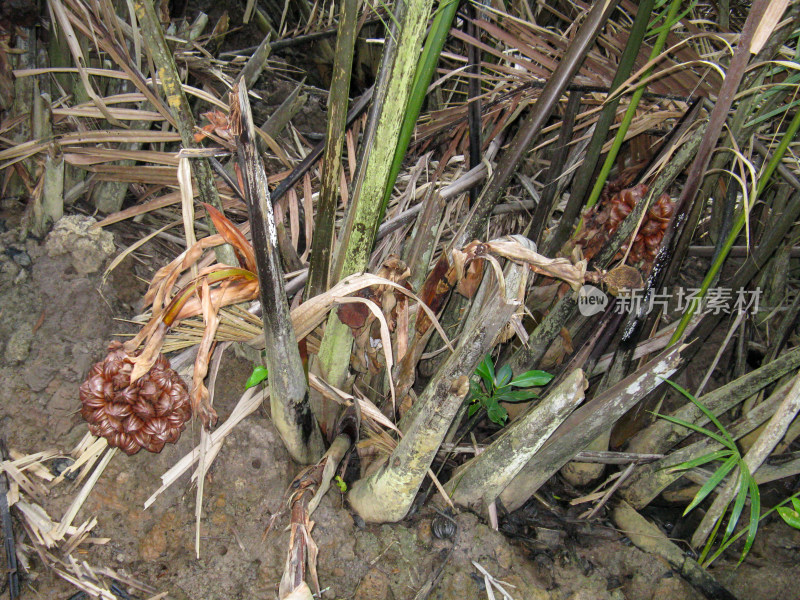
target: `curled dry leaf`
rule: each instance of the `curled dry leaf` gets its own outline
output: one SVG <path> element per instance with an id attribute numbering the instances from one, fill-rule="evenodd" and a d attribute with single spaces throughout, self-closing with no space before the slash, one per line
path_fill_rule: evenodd
<path id="1" fill-rule="evenodd" d="M 230 130 L 230 122 L 228 116 L 224 113 L 218 110 L 208 111 L 200 115 L 210 122 L 198 130 L 193 136 L 195 142 L 201 142 L 204 138 L 209 137 L 213 134 L 229 144 L 234 144 L 233 134 Z"/>
<path id="2" fill-rule="evenodd" d="M 516 262 L 528 264 L 533 271 L 539 274 L 561 280 L 568 284 L 573 290 L 578 291 L 585 281 L 586 267 L 586 260 L 579 260 L 574 264 L 567 258 L 548 258 L 525 247 L 510 237 L 505 237 L 485 244 L 489 252 L 507 258 Z"/>
<path id="3" fill-rule="evenodd" d="M 214 304 L 207 279 L 202 282 L 200 292 L 203 318 L 205 327 L 201 341 L 198 348 L 198 352 L 193 372 L 191 399 L 193 409 L 199 416 L 206 430 L 217 423 L 217 414 L 210 403 L 209 392 L 204 383 L 205 377 L 208 371 L 209 360 L 216 331 L 219 324 L 219 305 Z M 224 282 L 220 289 L 224 290 L 227 286 Z"/>
<path id="4" fill-rule="evenodd" d="M 379 307 L 386 319 L 390 331 L 395 331 L 398 315 L 398 303 L 405 295 L 388 282 L 399 285 L 409 290 L 411 289 L 407 281 L 410 271 L 405 263 L 398 257 L 391 254 L 378 271 L 377 276 L 388 283 L 379 283 L 360 290 L 353 294 L 353 297 L 374 303 Z M 370 316 L 370 310 L 365 302 L 341 304 L 337 310 L 337 314 L 340 320 L 351 328 L 356 339 L 364 336 L 363 328 L 372 326 L 373 320 Z"/>

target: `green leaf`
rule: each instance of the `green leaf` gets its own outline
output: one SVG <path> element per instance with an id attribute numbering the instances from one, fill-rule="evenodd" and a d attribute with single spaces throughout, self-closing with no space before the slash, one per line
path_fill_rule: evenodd
<path id="1" fill-rule="evenodd" d="M 486 404 L 487 414 L 492 421 L 498 425 L 503 426 L 507 420 L 508 414 L 505 408 L 498 404 L 494 398 L 489 398 Z"/>
<path id="2" fill-rule="evenodd" d="M 729 520 L 721 543 L 725 543 L 733 533 L 741 515 L 748 493 L 749 482 L 752 478 L 746 465 L 743 460 L 739 460 L 740 480 L 739 488 Z"/>
<path id="3" fill-rule="evenodd" d="M 796 512 L 800 513 L 800 498 L 796 497 L 792 497 L 794 498 L 791 498 L 794 509 Z"/>
<path id="4" fill-rule="evenodd" d="M 738 463 L 739 456 L 734 454 L 723 464 L 699 490 L 690 504 L 683 513 L 684 516 L 702 502 L 710 493 Z"/>
<path id="5" fill-rule="evenodd" d="M 670 468 L 670 471 L 679 471 L 694 468 L 713 461 L 727 458 L 732 455 L 732 450 L 726 449 L 710 453 L 692 460 L 683 462 Z"/>
<path id="6" fill-rule="evenodd" d="M 671 29 L 675 24 L 686 16 L 696 5 L 696 1 L 690 4 L 682 13 L 667 23 L 665 23 L 658 27 L 648 30 L 648 36 L 657 35 L 662 31 L 666 29 Z M 661 16 L 651 24 L 651 27 L 654 26 L 655 22 L 661 20 Z"/>
<path id="7" fill-rule="evenodd" d="M 507 386 L 511 380 L 513 376 L 512 370 L 510 366 L 506 364 L 501 367 L 497 373 L 496 382 L 496 387 L 501 388 Z"/>
<path id="8" fill-rule="evenodd" d="M 264 366 L 258 365 L 254 367 L 254 368 L 245 385 L 245 389 L 248 389 L 260 383 L 268 378 L 268 369 Z"/>
<path id="9" fill-rule="evenodd" d="M 470 389 L 470 394 L 469 399 L 471 400 L 479 397 L 483 395 L 483 391 L 480 386 L 479 382 L 473 379 L 471 379 L 469 383 Z"/>
<path id="10" fill-rule="evenodd" d="M 800 529 L 800 512 L 792 509 L 786 506 L 782 506 L 777 508 L 779 514 L 787 524 L 796 529 Z"/>
<path id="11" fill-rule="evenodd" d="M 481 404 L 476 402 L 470 405 L 468 411 L 468 417 L 472 417 L 480 408 Z"/>
<path id="12" fill-rule="evenodd" d="M 528 390 L 517 390 L 515 391 L 509 390 L 493 395 L 498 401 L 511 402 L 521 402 L 533 399 L 538 398 L 538 394 Z"/>
<path id="13" fill-rule="evenodd" d="M 750 492 L 751 512 L 748 533 L 741 557 L 740 556 L 739 565 L 743 561 L 753 544 L 757 532 L 760 519 L 760 494 L 758 486 L 755 481 L 755 479 L 751 477 L 748 483 Z"/>
<path id="14" fill-rule="evenodd" d="M 697 399 L 689 392 L 679 385 L 665 378 L 665 381 L 694 403 L 718 429 L 728 442 L 720 442 L 733 450 L 737 450 L 734 442 L 725 428 L 713 413 L 709 410 Z"/>
<path id="15" fill-rule="evenodd" d="M 530 370 L 513 379 L 510 383 L 511 386 L 524 388 L 533 387 L 540 387 L 546 385 L 553 379 L 553 375 L 544 371 L 538 370 Z"/>
<path id="16" fill-rule="evenodd" d="M 708 554 L 713 547 L 719 529 L 723 519 L 717 519 L 705 545 L 697 561 L 702 564 L 705 560 Z M 723 507 L 723 515 L 727 510 L 729 502 Z"/>
<path id="17" fill-rule="evenodd" d="M 487 389 L 491 390 L 495 380 L 495 375 L 494 366 L 490 354 L 487 354 L 478 366 L 475 372 L 482 378 Z"/>
<path id="18" fill-rule="evenodd" d="M 728 439 L 719 434 L 715 433 L 708 429 L 694 424 L 684 420 L 667 415 L 656 413 L 655 414 L 659 417 L 673 423 L 684 427 L 705 435 L 713 439 L 719 443 L 727 447 L 738 454 L 738 450 L 734 443 L 729 443 Z"/>

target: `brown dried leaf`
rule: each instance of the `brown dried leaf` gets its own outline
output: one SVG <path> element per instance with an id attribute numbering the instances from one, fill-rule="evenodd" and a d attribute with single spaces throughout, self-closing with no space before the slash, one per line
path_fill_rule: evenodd
<path id="1" fill-rule="evenodd" d="M 482 280 L 484 271 L 484 260 L 478 259 L 469 262 L 466 268 L 466 273 L 459 281 L 456 289 L 461 294 L 470 300 L 474 296 Z"/>
<path id="2" fill-rule="evenodd" d="M 585 283 L 586 261 L 580 261 L 573 265 L 567 258 L 548 258 L 524 247 L 519 243 L 508 238 L 502 238 L 485 244 L 492 253 L 508 258 L 516 262 L 527 263 L 534 272 L 561 280 L 569 284 L 576 292 Z"/>
<path id="3" fill-rule="evenodd" d="M 256 272 L 256 265 L 253 248 L 251 244 L 234 224 L 218 210 L 209 204 L 203 203 L 214 225 L 226 242 L 232 245 L 237 255 L 241 266 L 252 272 Z"/>
<path id="4" fill-rule="evenodd" d="M 363 304 L 347 303 L 339 306 L 337 310 L 337 315 L 340 321 L 352 329 L 357 330 L 363 327 L 370 312 L 368 308 Z"/>
<path id="5" fill-rule="evenodd" d="M 219 322 L 218 312 L 220 307 L 214 303 L 207 279 L 203 279 L 200 290 L 200 298 L 205 327 L 194 365 L 191 398 L 193 413 L 199 416 L 203 425 L 207 430 L 217 423 L 217 414 L 209 402 L 209 392 L 204 384 L 204 380 L 207 373 L 211 349 Z M 216 290 L 223 290 L 228 286 L 225 282 Z"/>
<path id="6" fill-rule="evenodd" d="M 451 268 L 447 257 L 444 252 L 427 277 L 423 284 L 419 295 L 420 299 L 434 314 L 439 311 L 452 287 L 452 283 L 449 274 Z M 415 327 L 417 331 L 420 335 L 424 334 L 430 326 L 430 319 L 423 313 L 418 314 Z"/>

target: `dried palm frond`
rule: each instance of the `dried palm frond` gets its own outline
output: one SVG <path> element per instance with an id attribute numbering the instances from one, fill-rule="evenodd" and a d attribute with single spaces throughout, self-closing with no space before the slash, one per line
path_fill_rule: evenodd
<path id="1" fill-rule="evenodd" d="M 75 462 L 58 477 L 53 477 L 47 462 L 63 456 L 53 450 L 26 455 L 10 450 L 13 460 L 0 461 L 0 472 L 8 475 L 11 481 L 8 493 L 9 506 L 17 512 L 24 531 L 15 548 L 21 559 L 20 563 L 26 570 L 32 554 L 57 575 L 78 589 L 94 597 L 113 600 L 119 597 L 115 592 L 121 590 L 114 582 L 133 587 L 149 595 L 156 593 L 155 588 L 103 566 L 91 565 L 85 559 L 91 545 L 106 545 L 111 538 L 91 536 L 97 524 L 97 517 L 90 517 L 77 526 L 71 524 L 94 485 L 117 450 L 109 449 L 104 439 L 87 435 L 71 453 Z M 89 479 L 75 496 L 60 520 L 53 519 L 43 507 L 43 496 L 64 481 L 64 473 L 80 470 L 90 474 Z M 95 462 L 101 454 L 103 459 L 95 466 Z M 40 482 L 48 482 L 46 487 Z"/>
<path id="2" fill-rule="evenodd" d="M 453 78 L 458 82 L 470 77 L 479 77 L 485 91 L 480 99 L 483 107 L 483 130 L 491 134 L 483 137 L 485 145 L 528 104 L 536 98 L 544 81 L 549 78 L 570 41 L 566 35 L 517 18 L 497 10 L 484 7 L 482 18 L 473 19 L 475 24 L 483 34 L 475 37 L 455 29 L 451 32 L 453 37 L 470 46 L 475 46 L 493 58 L 492 62 L 482 62 L 482 74 L 467 76 L 459 65 L 467 63 L 466 56 L 453 52 L 447 54 L 453 67 L 434 85 L 438 86 Z M 696 72 L 689 68 L 677 68 L 678 64 L 692 65 L 701 63 L 701 56 L 690 46 L 680 44 L 674 35 L 669 42 L 674 46 L 674 55 L 661 56 L 659 67 L 662 74 L 650 82 L 650 93 L 676 99 L 700 95 L 711 95 L 718 82 L 716 73 Z M 610 22 L 594 49 L 589 52 L 574 81 L 573 88 L 593 95 L 585 99 L 589 104 L 602 101 L 602 91 L 608 89 L 615 70 L 613 53 L 619 52 L 624 41 L 617 39 L 619 27 Z M 422 120 L 419 129 L 421 141 L 457 125 L 456 135 L 465 127 L 467 107 L 455 102 L 452 107 L 430 113 L 430 122 Z M 594 109 L 578 116 L 576 130 L 592 124 Z M 637 64 L 645 63 L 650 47 L 643 43 Z M 634 14 L 636 6 L 629 2 L 622 2 L 622 13 Z M 612 54 L 605 54 L 606 47 Z"/>

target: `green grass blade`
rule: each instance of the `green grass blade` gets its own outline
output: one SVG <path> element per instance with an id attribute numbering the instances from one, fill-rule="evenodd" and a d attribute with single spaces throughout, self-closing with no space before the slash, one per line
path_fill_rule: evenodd
<path id="1" fill-rule="evenodd" d="M 728 540 L 735 529 L 741 515 L 748 493 L 749 483 L 752 478 L 745 463 L 740 460 L 739 465 L 740 475 L 739 473 L 740 481 L 739 488 L 723 538 L 722 543 Z"/>
<path id="2" fill-rule="evenodd" d="M 725 428 L 713 413 L 709 410 L 696 398 L 687 390 L 675 382 L 668 380 L 664 380 L 669 384 L 694 403 L 703 413 L 717 428 L 727 440 L 726 446 L 732 449 L 736 449 L 735 443 Z"/>
<path id="3" fill-rule="evenodd" d="M 740 556 L 739 564 L 743 561 L 753 544 L 757 532 L 760 519 L 760 494 L 758 486 L 751 476 L 749 483 L 751 510 L 750 519 L 747 536 L 741 557 Z"/>
<path id="4" fill-rule="evenodd" d="M 675 471 L 691 469 L 717 460 L 721 460 L 729 457 L 732 453 L 730 449 L 726 449 L 710 453 L 692 460 L 683 462 L 670 468 L 670 471 Z"/>
<path id="5" fill-rule="evenodd" d="M 722 522 L 722 519 L 718 519 L 715 524 L 714 528 L 711 533 L 698 559 L 698 562 L 702 563 L 712 548 L 718 532 L 720 526 Z M 726 504 L 725 510 L 727 510 L 727 506 Z"/>
<path id="6" fill-rule="evenodd" d="M 767 121 L 781 114 L 789 111 L 800 104 L 800 99 L 787 105 L 782 105 L 779 107 L 768 112 L 745 124 L 745 127 L 752 127 L 760 124 L 765 121 Z"/>
<path id="7" fill-rule="evenodd" d="M 708 429 L 694 424 L 681 419 L 666 415 L 655 413 L 659 417 L 664 419 L 670 422 L 687 428 L 707 436 L 722 444 L 733 451 L 737 451 L 735 444 L 731 444 L 728 439 L 719 434 L 715 433 Z"/>
<path id="8" fill-rule="evenodd" d="M 739 459 L 738 455 L 733 455 L 725 462 L 699 490 L 690 504 L 683 513 L 684 517 L 687 514 L 703 501 L 713 490 L 737 464 Z"/>
<path id="9" fill-rule="evenodd" d="M 730 545 L 734 543 L 747 532 L 749 533 L 752 522 L 752 518 L 753 512 L 751 503 L 751 522 L 747 528 L 743 528 L 724 544 L 719 547 L 709 559 L 704 562 L 704 556 L 699 559 L 702 567 L 706 568 L 727 549 Z M 796 491 L 793 495 L 786 498 L 776 505 L 759 516 L 757 520 L 759 522 L 767 517 L 774 511 L 778 511 L 790 502 L 794 503 L 800 495 L 800 491 Z M 758 512 L 760 512 L 760 496 L 759 494 L 758 505 Z M 758 492 L 757 486 L 755 491 Z"/>

